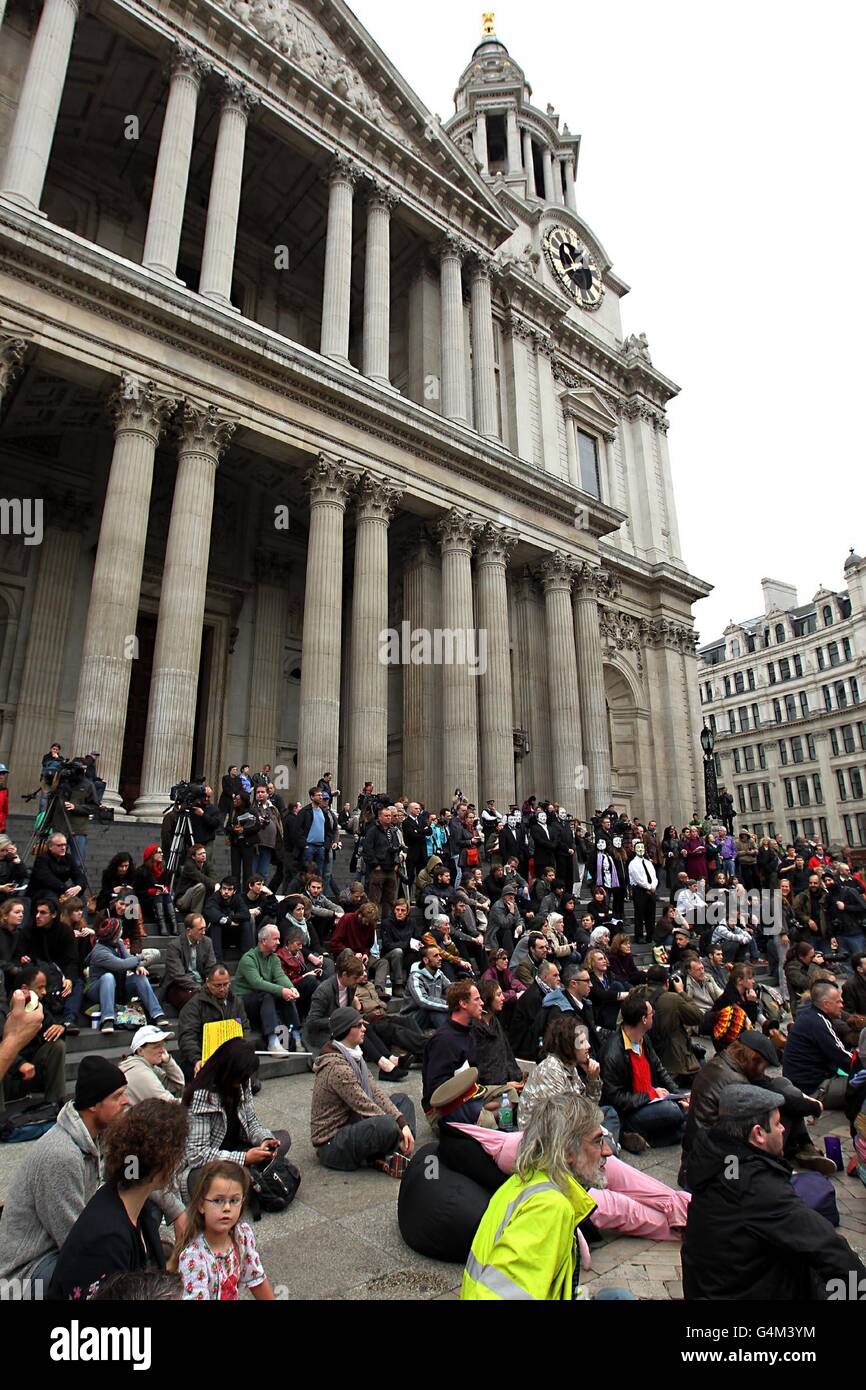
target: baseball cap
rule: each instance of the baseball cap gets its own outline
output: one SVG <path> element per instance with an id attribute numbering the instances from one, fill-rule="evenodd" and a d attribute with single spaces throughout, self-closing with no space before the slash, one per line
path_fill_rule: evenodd
<path id="1" fill-rule="evenodd" d="M 130 1050 L 135 1052 L 147 1044 L 165 1041 L 173 1037 L 173 1033 L 164 1030 L 154 1025 L 146 1025 L 139 1028 L 134 1034 L 131 1041 Z"/>

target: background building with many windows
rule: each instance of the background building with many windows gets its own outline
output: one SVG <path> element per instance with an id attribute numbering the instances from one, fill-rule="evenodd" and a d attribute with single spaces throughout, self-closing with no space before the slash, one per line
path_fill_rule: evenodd
<path id="1" fill-rule="evenodd" d="M 837 593 L 821 587 L 811 602 L 799 606 L 796 589 L 787 583 L 763 579 L 764 612 L 758 617 L 729 625 L 721 638 L 699 649 L 700 698 L 704 720 L 716 735 L 716 774 L 733 794 L 737 828 L 747 827 L 758 835 L 778 835 L 788 842 L 797 834 L 853 848 L 866 845 L 866 563 L 853 549 L 843 567 L 847 588 Z"/>

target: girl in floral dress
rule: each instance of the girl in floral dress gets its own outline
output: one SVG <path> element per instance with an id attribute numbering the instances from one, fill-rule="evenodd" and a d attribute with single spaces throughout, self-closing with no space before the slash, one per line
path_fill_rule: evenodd
<path id="1" fill-rule="evenodd" d="M 241 1219 L 250 1183 L 249 1176 L 240 1164 L 220 1160 L 209 1163 L 203 1168 L 187 1211 L 187 1226 L 169 1261 L 168 1268 L 179 1273 L 183 1283 L 183 1299 L 195 1301 L 238 1301 L 242 1289 L 248 1289 L 256 1300 L 274 1300 L 274 1293 L 265 1275 L 250 1225 Z"/>

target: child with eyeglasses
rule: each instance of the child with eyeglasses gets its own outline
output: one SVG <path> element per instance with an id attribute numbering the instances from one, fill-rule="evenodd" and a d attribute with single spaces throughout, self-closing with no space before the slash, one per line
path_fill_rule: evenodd
<path id="1" fill-rule="evenodd" d="M 275 1296 L 263 1269 L 251 1227 L 241 1219 L 250 1185 L 250 1178 L 244 1167 L 234 1162 L 218 1160 L 209 1163 L 202 1169 L 186 1213 L 186 1227 L 168 1262 L 168 1270 L 181 1274 L 184 1300 L 205 1301 L 238 1301 L 241 1289 L 248 1289 L 255 1299 L 273 1301 Z"/>

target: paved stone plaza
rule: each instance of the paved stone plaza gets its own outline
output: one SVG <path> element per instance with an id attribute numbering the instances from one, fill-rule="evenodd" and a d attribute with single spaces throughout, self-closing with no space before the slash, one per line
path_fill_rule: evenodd
<path id="1" fill-rule="evenodd" d="M 289 1299 L 425 1300 L 456 1298 L 462 1274 L 460 1266 L 434 1262 L 416 1255 L 402 1240 L 397 1223 L 398 1183 L 373 1169 L 345 1175 L 321 1169 L 309 1142 L 309 1117 L 313 1075 L 299 1075 L 267 1082 L 255 1102 L 265 1124 L 289 1128 L 294 1140 L 291 1155 L 303 1173 L 299 1196 L 286 1214 L 265 1216 L 254 1231 L 271 1283 L 283 1286 Z M 592 1268 L 584 1283 L 626 1287 L 642 1299 L 681 1299 L 679 1244 L 620 1237 L 593 1247 Z M 842 1233 L 862 1255 L 866 1254 L 866 1188 L 842 1173 L 835 1181 Z M 668 1183 L 675 1183 L 679 1149 L 661 1149 L 625 1159 Z M 0 1198 L 6 1199 L 13 1171 L 28 1151 L 25 1146 L 0 1146 Z M 852 1150 L 843 1115 L 838 1112 L 823 1116 L 812 1130 L 817 1142 L 826 1133 L 841 1134 L 846 1162 Z M 413 1070 L 406 1081 L 393 1088 L 410 1094 L 420 1112 L 420 1071 Z M 418 1130 L 421 1143 L 431 1136 L 423 1116 Z"/>

